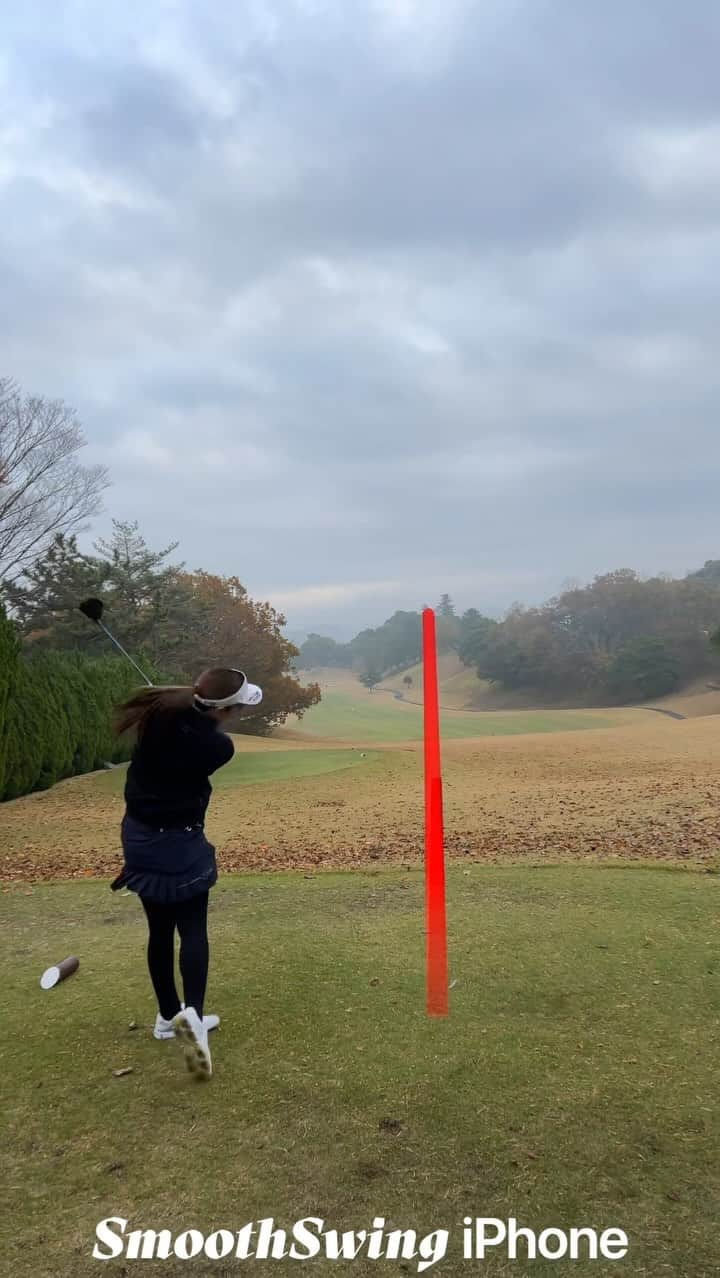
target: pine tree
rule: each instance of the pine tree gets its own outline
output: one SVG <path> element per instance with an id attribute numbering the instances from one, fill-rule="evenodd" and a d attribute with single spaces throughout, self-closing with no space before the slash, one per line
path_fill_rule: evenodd
<path id="1" fill-rule="evenodd" d="M 102 593 L 107 576 L 107 568 L 99 559 L 85 554 L 78 549 L 76 537 L 58 533 L 43 555 L 26 572 L 21 583 L 5 583 L 3 593 L 25 641 L 39 648 L 91 650 L 97 648 L 99 633 L 77 612 L 81 599 Z"/>
<path id="2" fill-rule="evenodd" d="M 454 606 L 450 597 L 448 594 L 442 594 L 440 602 L 435 609 L 437 616 L 445 618 L 451 618 L 455 617 L 455 613 Z"/>

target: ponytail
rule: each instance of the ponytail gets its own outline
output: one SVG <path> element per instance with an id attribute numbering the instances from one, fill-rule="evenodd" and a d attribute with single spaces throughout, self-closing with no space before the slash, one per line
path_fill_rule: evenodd
<path id="1" fill-rule="evenodd" d="M 192 708 L 194 704 L 193 688 L 189 686 L 169 686 L 167 687 L 146 687 L 139 690 L 123 703 L 116 707 L 113 720 L 113 726 L 117 735 L 122 735 L 132 729 L 136 729 L 138 738 L 142 737 L 151 720 L 173 715 Z"/>
<path id="2" fill-rule="evenodd" d="M 246 677 L 240 671 L 223 667 L 213 667 L 202 672 L 193 686 L 170 686 L 160 687 L 150 686 L 142 688 L 115 709 L 113 720 L 114 730 L 119 736 L 133 728 L 137 730 L 137 735 L 140 739 L 151 721 L 155 722 L 189 710 L 193 708 L 200 712 L 209 713 L 214 707 L 195 698 L 221 699 L 233 696 L 243 685 Z"/>

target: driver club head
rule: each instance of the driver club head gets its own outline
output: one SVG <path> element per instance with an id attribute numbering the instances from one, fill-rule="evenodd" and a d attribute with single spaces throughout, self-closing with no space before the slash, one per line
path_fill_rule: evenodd
<path id="1" fill-rule="evenodd" d="M 91 597 L 81 602 L 78 606 L 80 611 L 91 620 L 95 622 L 100 622 L 103 611 L 103 604 L 101 600 Z"/>

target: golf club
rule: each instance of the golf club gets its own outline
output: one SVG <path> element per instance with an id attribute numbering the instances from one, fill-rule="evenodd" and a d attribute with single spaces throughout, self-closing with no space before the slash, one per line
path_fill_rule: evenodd
<path id="1" fill-rule="evenodd" d="M 84 600 L 78 605 L 79 611 L 98 626 L 131 664 L 150 688 L 154 686 L 147 676 L 114 636 L 102 621 L 102 617 L 104 605 L 100 599 L 91 597 Z M 258 717 L 259 712 L 242 715 L 244 721 L 254 717 Z"/>
<path id="2" fill-rule="evenodd" d="M 126 651 L 105 625 L 102 620 L 103 605 L 102 601 L 96 598 L 89 598 L 79 603 L 79 610 L 90 620 L 96 624 L 127 659 L 141 676 L 147 685 L 153 687 L 152 683 L 130 655 Z"/>

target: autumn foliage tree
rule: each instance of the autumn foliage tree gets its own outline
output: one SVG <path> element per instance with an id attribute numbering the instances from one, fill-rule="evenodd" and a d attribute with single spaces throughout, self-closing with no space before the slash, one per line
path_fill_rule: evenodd
<path id="1" fill-rule="evenodd" d="M 287 672 L 300 651 L 281 632 L 286 618 L 275 611 L 269 603 L 252 600 L 245 587 L 236 576 L 225 577 L 199 570 L 181 575 L 179 582 L 191 601 L 188 616 L 202 618 L 201 628 L 188 627 L 184 649 L 177 655 L 183 670 L 191 679 L 204 668 L 213 665 L 233 666 L 244 670 L 250 679 L 262 687 L 264 695 L 259 713 L 254 711 L 252 721 L 248 720 L 247 730 L 257 734 L 284 722 L 289 715 L 303 716 L 304 711 L 321 701 L 321 692 L 319 684 L 302 685 Z M 240 718 L 237 731 L 244 727 Z"/>
<path id="2" fill-rule="evenodd" d="M 681 579 L 658 577 L 643 580 L 633 570 L 623 569 L 599 576 L 586 586 L 574 586 L 539 608 L 512 607 L 502 622 L 478 624 L 460 649 L 462 660 L 475 668 L 479 676 L 510 689 L 528 689 L 553 697 L 590 703 L 661 696 L 684 682 L 718 669 L 710 638 L 720 612 L 720 591 L 712 574 L 693 574 Z"/>

